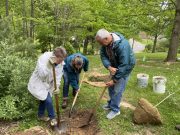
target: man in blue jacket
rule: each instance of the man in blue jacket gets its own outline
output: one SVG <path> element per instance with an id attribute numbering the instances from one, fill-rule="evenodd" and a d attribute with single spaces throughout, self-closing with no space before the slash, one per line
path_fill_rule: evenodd
<path id="1" fill-rule="evenodd" d="M 64 72 L 63 76 L 64 78 L 63 95 L 63 100 L 62 107 L 64 110 L 67 106 L 67 104 L 69 89 L 69 85 L 71 85 L 73 89 L 73 95 L 74 97 L 79 89 L 79 76 L 81 72 L 82 68 L 85 72 L 88 71 L 89 62 L 87 58 L 81 54 L 79 53 L 75 53 L 77 54 L 73 54 L 69 56 L 64 60 L 65 64 L 63 70 L 64 68 Z"/>
<path id="2" fill-rule="evenodd" d="M 107 68 L 112 76 L 111 81 L 107 82 L 106 84 L 109 88 L 108 90 L 110 99 L 107 104 L 103 106 L 103 109 L 107 110 L 111 110 L 107 116 L 108 119 L 112 119 L 118 115 L 120 114 L 120 103 L 123 92 L 125 89 L 128 79 L 129 76 L 134 67 L 135 63 L 135 58 L 132 50 L 128 42 L 124 37 L 124 36 L 118 33 L 111 33 L 104 29 L 101 29 L 97 32 L 96 37 L 96 41 L 102 46 L 100 52 L 100 54 L 101 60 L 105 68 Z"/>

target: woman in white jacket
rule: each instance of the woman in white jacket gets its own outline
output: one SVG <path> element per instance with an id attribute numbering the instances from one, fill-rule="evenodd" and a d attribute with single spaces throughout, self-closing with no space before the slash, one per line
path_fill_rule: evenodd
<path id="1" fill-rule="evenodd" d="M 57 122 L 55 118 L 55 114 L 52 101 L 52 93 L 57 94 L 59 93 L 59 89 L 61 78 L 63 74 L 63 70 L 64 60 L 67 54 L 66 55 L 66 50 L 62 47 L 58 47 L 53 51 L 55 52 L 46 52 L 39 57 L 36 67 L 29 81 L 28 85 L 28 89 L 30 93 L 40 101 L 38 112 L 38 117 L 40 120 L 47 121 L 51 120 L 51 125 L 54 126 L 58 123 Z M 55 68 L 57 83 L 57 90 L 54 90 L 53 79 L 53 74 L 52 65 L 54 64 L 56 65 Z M 45 116 L 45 109 L 47 109 L 48 115 L 48 117 Z"/>

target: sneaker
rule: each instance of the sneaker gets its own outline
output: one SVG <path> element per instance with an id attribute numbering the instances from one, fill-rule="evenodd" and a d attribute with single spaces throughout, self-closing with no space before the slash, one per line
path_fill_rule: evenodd
<path id="1" fill-rule="evenodd" d="M 51 119 L 50 118 L 46 116 L 38 116 L 38 120 L 44 121 L 47 122 Z"/>
<path id="2" fill-rule="evenodd" d="M 119 115 L 120 115 L 120 111 L 118 112 L 110 111 L 107 116 L 107 118 L 111 120 L 112 119 Z"/>
<path id="3" fill-rule="evenodd" d="M 57 120 L 55 119 L 51 119 L 50 124 L 52 127 L 57 126 Z"/>
<path id="4" fill-rule="evenodd" d="M 101 107 L 105 110 L 106 110 L 106 111 L 111 109 L 108 104 L 106 104 Z"/>

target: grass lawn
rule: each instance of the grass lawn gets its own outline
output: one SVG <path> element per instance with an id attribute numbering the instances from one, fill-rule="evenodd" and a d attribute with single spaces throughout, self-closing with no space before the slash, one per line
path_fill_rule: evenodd
<path id="1" fill-rule="evenodd" d="M 122 98 L 137 107 L 138 98 L 145 98 L 150 101 L 154 106 L 170 93 L 176 91 L 180 89 L 180 63 L 177 63 L 170 65 L 165 64 L 163 61 L 166 56 L 166 53 L 160 53 L 150 54 L 140 53 L 136 54 L 137 64 L 132 73 L 126 89 Z M 163 125 L 159 126 L 145 125 L 137 125 L 133 124 L 132 119 L 133 112 L 126 108 L 121 107 L 121 114 L 111 121 L 106 119 L 107 111 L 102 110 L 101 106 L 106 103 L 106 99 L 102 100 L 101 105 L 98 109 L 97 114 L 99 125 L 102 135 L 116 135 L 139 134 L 144 134 L 147 129 L 154 134 L 161 135 L 176 135 L 180 132 L 174 130 L 174 126 L 179 123 L 180 125 L 180 92 L 178 92 L 158 106 L 158 109 L 162 117 L 163 121 Z M 76 109 L 84 109 L 93 108 L 98 97 L 102 90 L 102 89 L 91 86 L 87 84 L 83 84 L 81 90 L 76 106 Z M 167 82 L 167 89 L 165 94 L 157 94 L 153 92 L 152 83 L 152 77 L 157 75 L 161 75 L 166 77 L 168 81 Z M 29 112 L 34 112 L 30 116 L 24 120 L 20 121 L 20 128 L 22 129 L 37 125 L 44 125 L 44 123 L 41 123 L 36 120 L 36 112 L 32 110 Z M 148 87 L 144 89 L 137 88 L 137 83 L 136 75 L 139 73 L 144 73 L 149 74 L 150 78 Z M 101 68 L 102 66 L 99 56 L 88 56 L 90 63 L 90 72 L 94 70 L 94 68 L 100 68 L 99 72 L 104 73 L 109 73 L 105 68 Z M 147 60 L 144 63 L 142 60 L 145 55 Z M 70 95 L 71 99 L 70 103 L 72 103 L 72 97 Z M 106 93 L 107 97 L 109 95 Z"/>

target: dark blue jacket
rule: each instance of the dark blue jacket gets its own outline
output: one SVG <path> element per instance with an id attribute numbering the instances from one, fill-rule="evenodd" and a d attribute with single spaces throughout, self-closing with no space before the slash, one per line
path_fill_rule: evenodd
<path id="1" fill-rule="evenodd" d="M 88 71 L 89 62 L 87 58 L 81 54 L 79 53 L 75 53 L 77 54 L 73 54 L 67 57 L 64 61 L 65 63 L 64 68 L 64 72 L 67 72 L 68 76 L 68 81 L 69 79 L 71 86 L 74 88 L 72 89 L 78 90 L 79 88 L 78 82 L 79 80 L 79 73 L 75 72 L 75 71 L 72 65 L 72 61 L 76 56 L 80 56 L 83 60 L 83 64 L 82 68 L 85 72 Z"/>
<path id="2" fill-rule="evenodd" d="M 125 77 L 129 76 L 129 75 L 134 67 L 135 63 L 135 59 L 134 54 L 130 46 L 128 41 L 124 38 L 124 36 L 118 33 L 114 33 L 121 38 L 113 43 L 113 51 L 115 58 L 115 65 L 114 63 L 113 67 L 118 68 L 118 69 L 116 73 L 112 78 L 112 79 L 117 81 L 118 80 Z M 110 66 L 112 66 L 112 64 L 110 61 L 106 51 L 106 47 L 104 46 L 102 46 L 101 49 L 100 54 L 103 65 L 107 68 Z"/>

